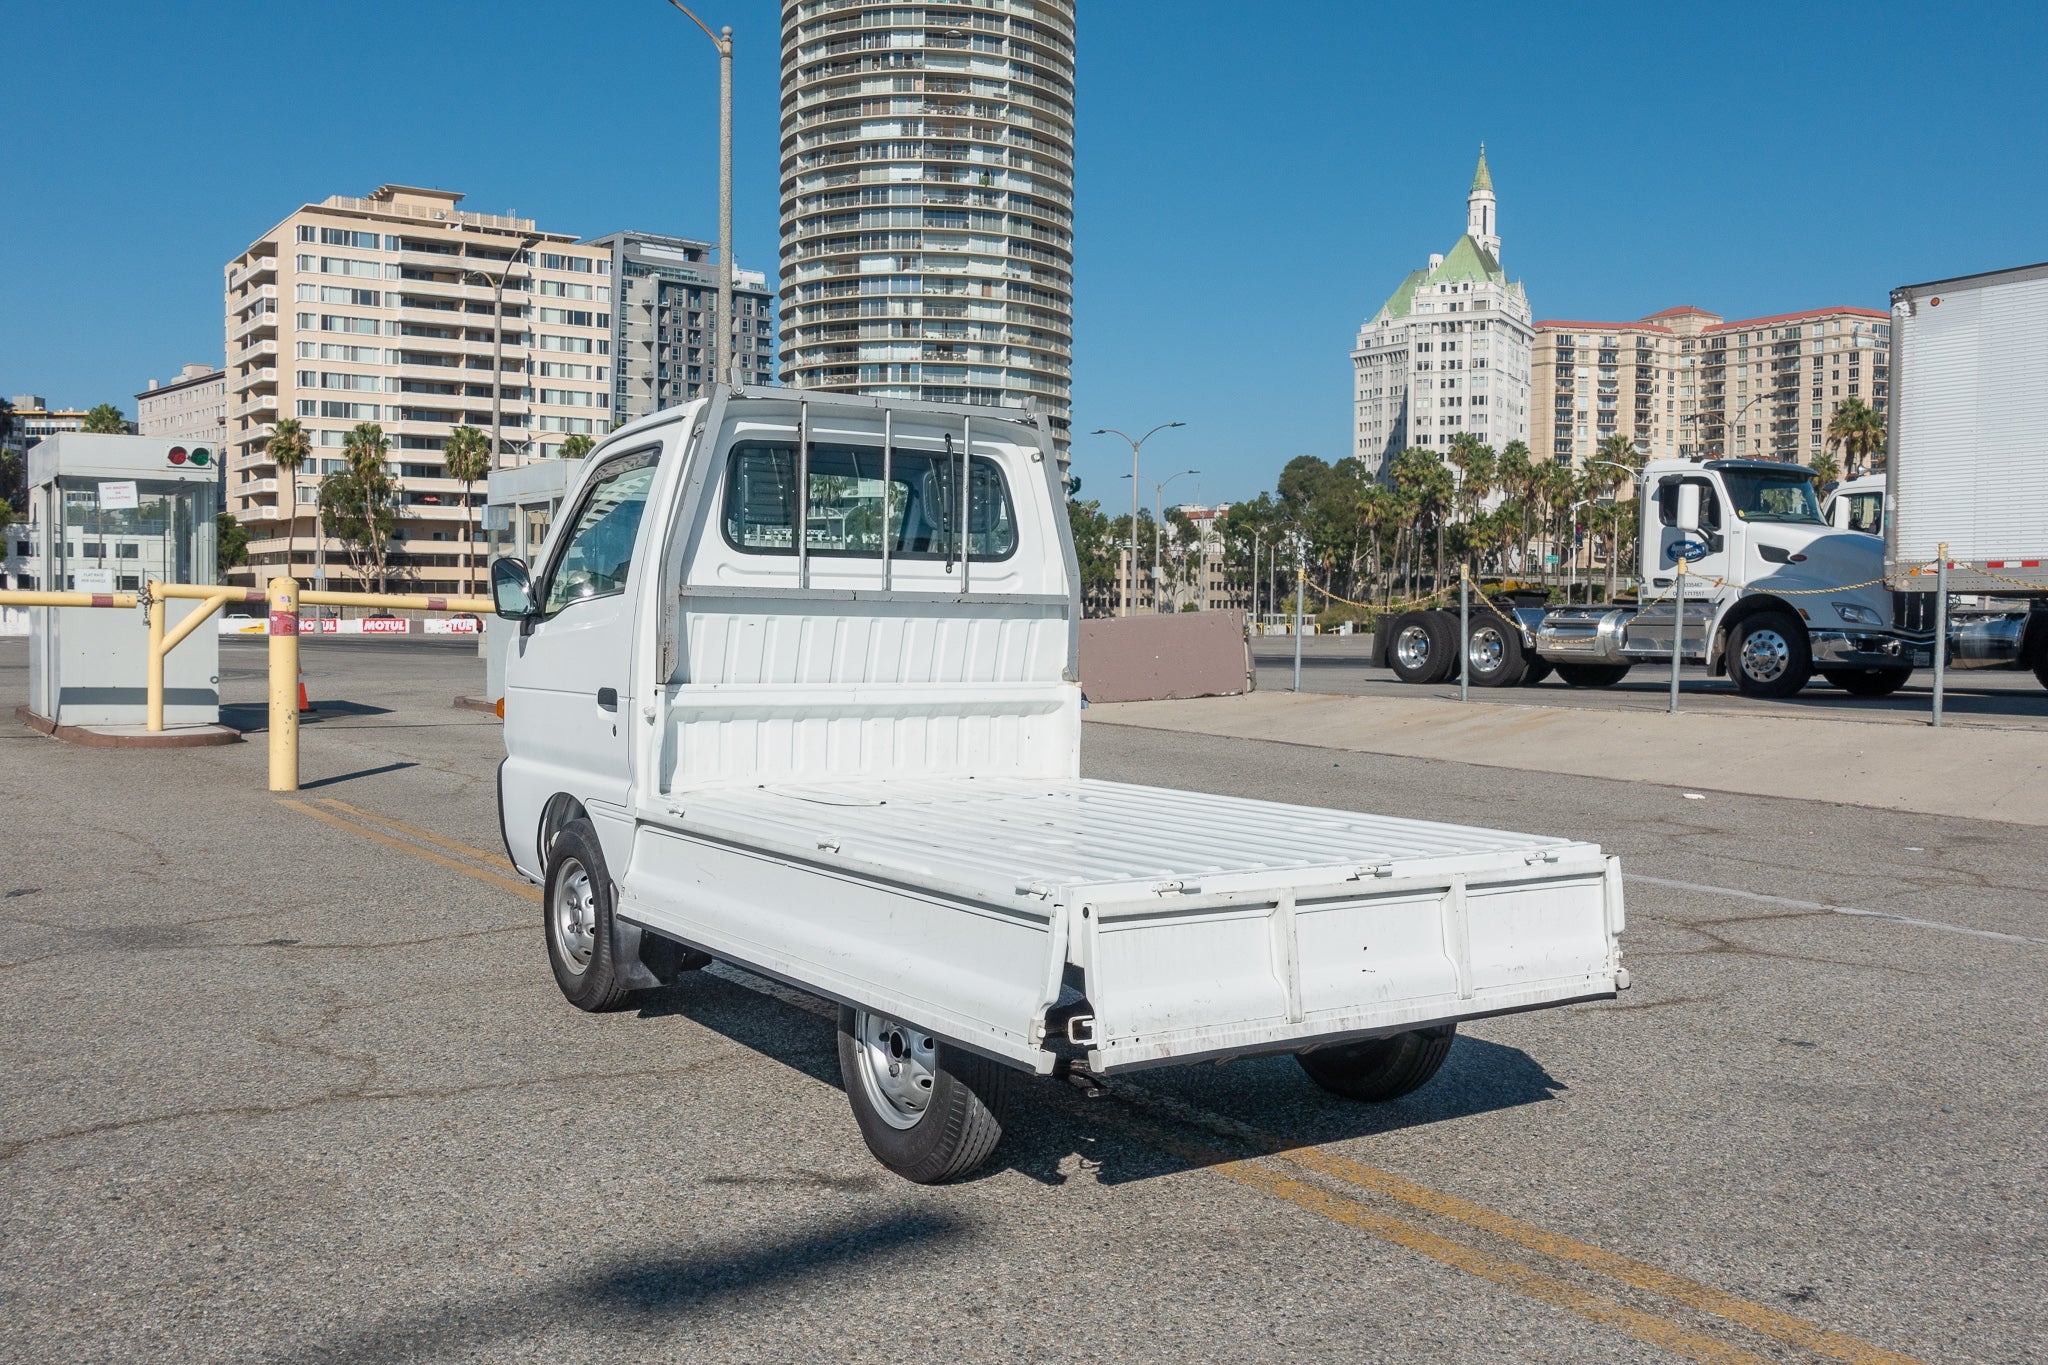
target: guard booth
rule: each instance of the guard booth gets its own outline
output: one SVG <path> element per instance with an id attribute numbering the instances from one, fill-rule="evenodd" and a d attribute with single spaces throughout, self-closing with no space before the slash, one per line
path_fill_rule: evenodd
<path id="1" fill-rule="evenodd" d="M 581 460 L 542 459 L 515 468 L 491 472 L 487 479 L 485 524 L 492 559 L 509 556 L 533 563 L 572 483 L 584 467 Z M 486 701 L 494 702 L 504 696 L 505 659 L 518 627 L 492 616 L 485 618 Z"/>
<path id="2" fill-rule="evenodd" d="M 217 581 L 215 509 L 221 452 L 210 446 L 173 438 L 65 433 L 48 436 L 28 452 L 29 520 L 37 529 L 29 573 L 43 590 L 100 593 L 141 592 L 150 580 L 209 585 Z M 58 726 L 143 726 L 147 721 L 148 629 L 142 610 L 30 608 L 30 711 Z M 214 725 L 219 721 L 218 634 L 202 628 L 168 655 L 165 683 L 165 723 L 169 726 Z M 173 599 L 167 603 L 166 624 L 171 628 L 204 603 Z"/>

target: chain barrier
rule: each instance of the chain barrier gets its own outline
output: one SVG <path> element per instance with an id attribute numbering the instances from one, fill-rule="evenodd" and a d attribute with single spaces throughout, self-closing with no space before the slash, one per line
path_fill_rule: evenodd
<path id="1" fill-rule="evenodd" d="M 1361 608 L 1371 612 L 1383 614 L 1446 600 L 1452 595 L 1452 588 L 1441 588 L 1424 595 L 1398 602 L 1384 604 L 1356 601 L 1334 593 L 1316 583 L 1303 572 L 1298 572 L 1299 581 L 1320 596 L 1331 601 Z"/>

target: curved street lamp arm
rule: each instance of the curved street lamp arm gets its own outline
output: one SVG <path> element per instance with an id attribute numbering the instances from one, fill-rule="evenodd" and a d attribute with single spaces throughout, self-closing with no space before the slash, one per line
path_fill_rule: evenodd
<path id="1" fill-rule="evenodd" d="M 677 0 L 668 0 L 674 7 L 684 14 L 694 23 L 711 39 L 722 55 L 726 52 L 725 43 L 691 10 Z"/>

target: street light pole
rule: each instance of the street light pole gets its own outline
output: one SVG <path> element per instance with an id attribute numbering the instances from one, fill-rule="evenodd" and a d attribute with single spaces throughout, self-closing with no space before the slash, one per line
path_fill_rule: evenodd
<path id="1" fill-rule="evenodd" d="M 512 253 L 495 279 L 485 272 L 469 266 L 460 267 L 464 273 L 477 276 L 493 287 L 494 344 L 491 439 L 491 468 L 499 468 L 501 456 L 503 315 L 502 300 L 505 285 L 511 271 L 521 256 L 531 249 L 544 235 L 536 231 L 526 235 Z"/>
<path id="2" fill-rule="evenodd" d="M 1112 434 L 1126 440 L 1131 446 L 1133 454 L 1133 468 L 1131 474 L 1133 499 L 1129 545 L 1129 564 L 1125 582 L 1125 600 L 1123 616 L 1135 615 L 1137 565 L 1136 561 L 1138 521 L 1141 491 L 1140 478 L 1140 450 L 1145 441 L 1160 430 L 1181 427 L 1186 423 L 1175 421 L 1158 425 L 1140 437 L 1134 439 L 1121 430 L 1107 428 L 1097 429 L 1090 434 Z"/>
<path id="3" fill-rule="evenodd" d="M 672 5 L 690 19 L 712 40 L 720 55 L 720 186 L 719 267 L 716 311 L 707 332 L 711 352 L 705 370 L 709 382 L 737 383 L 729 357 L 729 345 L 735 324 L 733 294 L 732 191 L 733 43 L 731 26 L 723 26 L 717 35 L 680 0 L 669 0 Z"/>

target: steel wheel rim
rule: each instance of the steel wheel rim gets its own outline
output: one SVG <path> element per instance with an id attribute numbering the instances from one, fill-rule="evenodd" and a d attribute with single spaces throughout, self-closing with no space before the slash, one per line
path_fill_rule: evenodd
<path id="1" fill-rule="evenodd" d="M 1410 668 L 1420 668 L 1428 662 L 1430 651 L 1430 643 L 1427 631 L 1419 625 L 1411 624 L 1397 633 L 1394 652 L 1401 663 Z"/>
<path id="2" fill-rule="evenodd" d="M 915 1127 L 928 1112 L 936 1081 L 936 1041 L 931 1036 L 892 1019 L 864 1011 L 855 1012 L 854 1038 L 862 1087 L 871 1108 L 890 1126 L 903 1131 Z"/>
<path id="3" fill-rule="evenodd" d="M 570 859 L 557 879 L 549 910 L 550 927 L 558 953 L 568 971 L 579 975 L 589 967 L 595 953 L 597 921 L 594 887 L 588 872 L 580 862 Z"/>
<path id="4" fill-rule="evenodd" d="M 1757 681 L 1770 682 L 1775 680 L 1789 669 L 1791 652 L 1788 641 L 1779 632 L 1766 628 L 1752 631 L 1745 638 L 1740 652 L 1745 673 Z"/>
<path id="5" fill-rule="evenodd" d="M 1506 650 L 1504 639 L 1498 627 L 1484 626 L 1471 633 L 1468 645 L 1468 662 L 1476 672 L 1491 673 L 1499 670 L 1503 663 Z"/>

